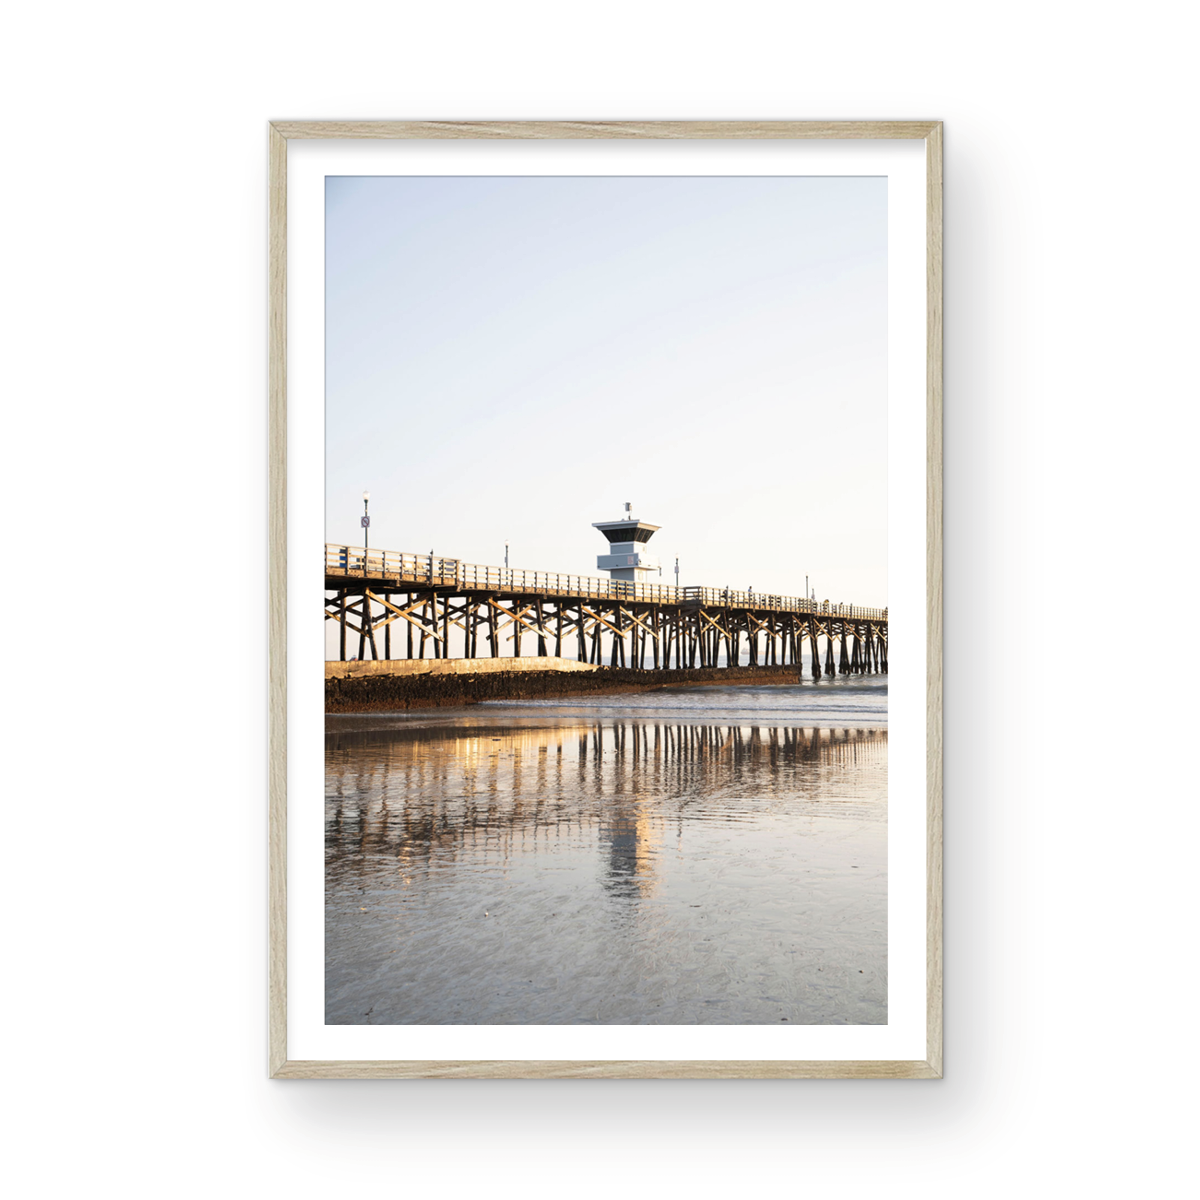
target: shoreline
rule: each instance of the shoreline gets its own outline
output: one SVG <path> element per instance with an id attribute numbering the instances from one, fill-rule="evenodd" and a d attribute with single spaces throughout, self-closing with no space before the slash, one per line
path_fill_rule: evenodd
<path id="1" fill-rule="evenodd" d="M 735 685 L 787 685 L 805 681 L 799 667 L 791 665 L 724 668 L 699 668 L 679 670 L 647 670 L 601 667 L 589 672 L 530 672 L 492 671 L 476 674 L 375 675 L 325 679 L 325 714 L 348 714 L 466 706 L 492 700 L 516 700 L 647 692 L 676 686 Z"/>

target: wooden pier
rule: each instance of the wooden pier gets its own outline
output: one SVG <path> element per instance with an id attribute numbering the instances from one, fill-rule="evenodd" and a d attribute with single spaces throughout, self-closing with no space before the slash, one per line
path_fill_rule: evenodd
<path id="1" fill-rule="evenodd" d="M 595 577 L 480 566 L 449 558 L 327 544 L 325 548 L 325 616 L 339 623 L 339 659 L 345 662 L 348 648 L 359 659 L 519 658 L 531 650 L 538 656 L 572 657 L 589 664 L 650 670 L 684 669 L 746 665 L 802 667 L 806 639 L 812 677 L 887 672 L 888 610 L 727 589 L 654 585 Z"/>

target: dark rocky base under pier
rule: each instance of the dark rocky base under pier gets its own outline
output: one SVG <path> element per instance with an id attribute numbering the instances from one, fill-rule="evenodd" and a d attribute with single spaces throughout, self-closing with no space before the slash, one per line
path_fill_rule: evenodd
<path id="1" fill-rule="evenodd" d="M 605 667 L 591 672 L 520 672 L 490 671 L 483 673 L 400 675 L 326 679 L 326 713 L 382 712 L 413 709 L 463 706 L 490 700 L 515 699 L 537 699 L 644 691 L 679 685 L 784 684 L 800 682 L 802 676 L 797 666 L 641 670 Z"/>

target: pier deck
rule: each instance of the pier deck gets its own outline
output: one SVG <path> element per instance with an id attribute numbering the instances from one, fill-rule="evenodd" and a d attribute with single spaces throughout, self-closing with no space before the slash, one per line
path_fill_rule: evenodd
<path id="1" fill-rule="evenodd" d="M 325 548 L 325 618 L 340 623 L 340 660 L 346 660 L 348 633 L 358 637 L 357 658 L 392 659 L 392 625 L 405 632 L 398 658 L 426 658 L 427 646 L 434 658 L 521 657 L 523 635 L 535 637 L 538 656 L 577 654 L 579 662 L 658 669 L 740 665 L 745 650 L 750 665 L 801 665 L 804 641 L 808 640 L 813 677 L 887 671 L 888 614 L 882 609 L 731 589 L 646 584 L 579 575 L 482 566 L 451 558 L 328 544 Z"/>

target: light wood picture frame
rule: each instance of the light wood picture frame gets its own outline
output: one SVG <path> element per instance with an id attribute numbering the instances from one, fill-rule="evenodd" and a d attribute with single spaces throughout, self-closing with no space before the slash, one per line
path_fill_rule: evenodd
<path id="1" fill-rule="evenodd" d="M 268 584 L 268 923 L 269 927 L 268 1068 L 271 1078 L 697 1078 L 942 1078 L 942 1062 L 942 124 L 936 121 L 721 121 L 577 122 L 277 121 L 269 125 L 268 266 L 269 579 Z M 287 877 L 288 780 L 287 775 L 287 484 L 288 385 L 287 370 L 288 144 L 310 140 L 464 139 L 760 139 L 904 140 L 924 142 L 926 193 L 926 526 L 927 718 L 925 822 L 925 1044 L 925 1057 L 880 1061 L 810 1060 L 499 1060 L 305 1060 L 288 1058 Z"/>

